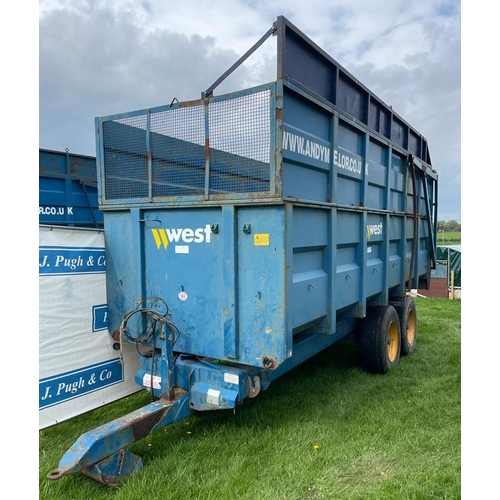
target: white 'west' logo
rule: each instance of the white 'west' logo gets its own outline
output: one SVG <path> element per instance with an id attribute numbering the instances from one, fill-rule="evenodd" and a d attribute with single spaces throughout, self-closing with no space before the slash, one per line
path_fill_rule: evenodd
<path id="1" fill-rule="evenodd" d="M 193 229 L 189 228 L 167 229 L 169 228 L 151 229 L 156 245 L 159 250 L 162 245 L 166 250 L 170 242 L 171 243 L 177 243 L 181 242 L 189 244 L 190 243 L 201 243 L 203 242 L 210 243 L 211 239 L 211 232 L 210 225 L 208 224 L 203 228 L 199 228 Z"/>
<path id="2" fill-rule="evenodd" d="M 378 224 L 368 224 L 366 227 L 367 235 L 367 239 L 369 240 L 370 239 L 372 235 L 382 235 L 383 229 L 383 223 L 381 222 Z"/>

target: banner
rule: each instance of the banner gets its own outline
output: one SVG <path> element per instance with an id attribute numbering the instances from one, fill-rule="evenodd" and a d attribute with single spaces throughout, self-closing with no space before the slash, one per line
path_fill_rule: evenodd
<path id="1" fill-rule="evenodd" d="M 124 344 L 121 353 L 113 347 L 115 343 L 107 329 L 105 238 L 103 230 L 39 225 L 39 429 L 45 428 L 109 403 L 141 390 L 134 380 L 138 365 L 137 351 L 133 345 Z"/>

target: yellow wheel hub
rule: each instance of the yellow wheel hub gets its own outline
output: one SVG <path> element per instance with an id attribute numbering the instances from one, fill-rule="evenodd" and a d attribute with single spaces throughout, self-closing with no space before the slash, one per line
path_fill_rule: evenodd
<path id="1" fill-rule="evenodd" d="M 388 357 L 391 363 L 394 362 L 397 356 L 399 344 L 399 331 L 398 326 L 394 321 L 390 325 L 388 333 L 387 351 Z"/>
<path id="2" fill-rule="evenodd" d="M 413 345 L 415 341 L 416 335 L 416 319 L 415 315 L 413 311 L 410 311 L 408 315 L 406 329 L 407 327 L 406 334 L 407 340 L 410 345 Z"/>

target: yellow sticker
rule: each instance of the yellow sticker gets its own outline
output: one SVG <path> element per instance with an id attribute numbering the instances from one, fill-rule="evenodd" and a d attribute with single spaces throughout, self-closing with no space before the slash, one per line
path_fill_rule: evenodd
<path id="1" fill-rule="evenodd" d="M 270 242 L 269 233 L 262 233 L 260 234 L 254 234 L 254 245 L 257 246 L 269 246 Z"/>

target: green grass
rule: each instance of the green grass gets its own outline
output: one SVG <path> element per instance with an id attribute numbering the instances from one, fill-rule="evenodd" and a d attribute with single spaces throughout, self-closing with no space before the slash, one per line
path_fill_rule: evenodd
<path id="1" fill-rule="evenodd" d="M 419 329 L 416 352 L 401 359 L 397 368 L 384 375 L 371 375 L 359 369 L 356 346 L 348 341 L 339 342 L 278 379 L 255 399 L 247 400 L 238 410 L 201 413 L 151 434 L 127 449 L 143 457 L 143 469 L 114 488 L 109 488 L 81 474 L 76 474 L 53 481 L 46 480 L 46 473 L 57 467 L 61 457 L 82 433 L 148 403 L 149 395 L 142 392 L 45 430 L 39 432 L 39 499 L 44 500 L 100 499 L 139 500 L 199 499 L 208 500 L 302 500 L 317 499 L 354 500 L 407 499 L 436 500 L 459 499 L 461 492 L 461 301 L 417 298 Z"/>
<path id="2" fill-rule="evenodd" d="M 437 236 L 437 244 L 440 245 L 452 245 L 461 244 L 461 231 L 454 231 L 450 232 L 439 232 Z"/>

